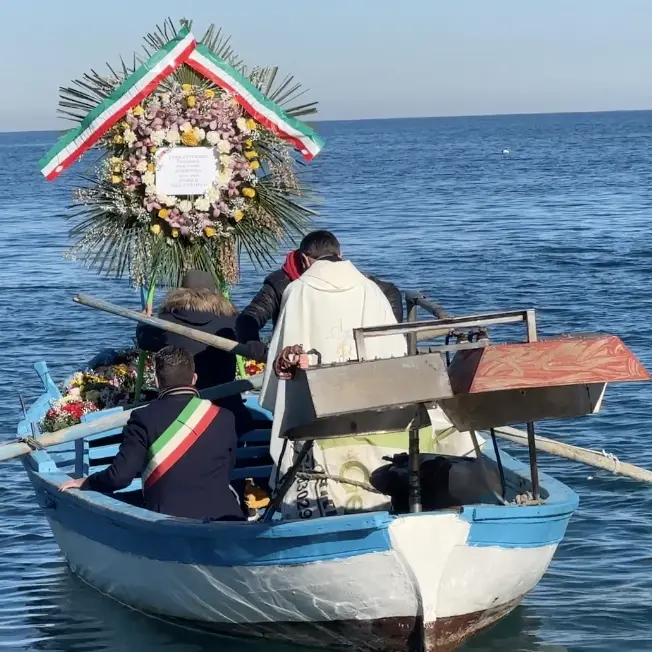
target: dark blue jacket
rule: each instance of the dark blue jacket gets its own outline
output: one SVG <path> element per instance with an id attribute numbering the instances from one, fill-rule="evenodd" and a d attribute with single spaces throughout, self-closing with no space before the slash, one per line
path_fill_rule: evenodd
<path id="1" fill-rule="evenodd" d="M 243 514 L 238 501 L 229 486 L 230 477 L 235 461 L 237 442 L 234 415 L 229 411 L 221 407 L 219 412 L 208 428 L 174 466 L 150 487 L 144 490 L 145 507 L 153 511 L 175 516 L 201 519 L 242 518 Z M 88 476 L 82 488 L 105 493 L 110 493 L 127 487 L 145 468 L 148 462 L 148 451 L 151 446 L 175 420 L 193 397 L 199 395 L 193 388 L 181 388 L 165 394 L 145 407 L 134 411 L 123 431 L 123 439 L 118 452 L 112 463 L 106 470 Z"/>
<path id="2" fill-rule="evenodd" d="M 175 333 L 164 331 L 149 325 L 139 324 L 136 331 L 137 346 L 145 351 L 156 352 L 169 345 L 185 349 L 193 355 L 197 377 L 197 388 L 201 390 L 234 381 L 236 373 L 236 359 L 234 354 L 225 352 L 218 349 Z M 235 317 L 219 317 L 211 313 L 189 310 L 175 310 L 158 315 L 161 319 L 235 341 Z M 253 428 L 251 416 L 244 404 L 240 394 L 217 400 L 218 404 L 234 413 L 239 435 Z"/>

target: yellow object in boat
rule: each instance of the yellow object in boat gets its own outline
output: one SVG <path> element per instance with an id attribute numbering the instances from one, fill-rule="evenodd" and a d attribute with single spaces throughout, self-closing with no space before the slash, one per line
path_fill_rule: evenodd
<path id="1" fill-rule="evenodd" d="M 270 497 L 267 491 L 258 487 L 253 483 L 253 479 L 249 478 L 245 480 L 244 499 L 248 509 L 261 509 L 267 507 L 270 502 Z"/>

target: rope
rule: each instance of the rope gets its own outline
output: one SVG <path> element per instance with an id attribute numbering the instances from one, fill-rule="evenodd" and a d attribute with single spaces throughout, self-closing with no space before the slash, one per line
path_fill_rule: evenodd
<path id="1" fill-rule="evenodd" d="M 614 462 L 614 468 L 612 472 L 617 475 L 618 471 L 620 462 L 616 455 L 608 452 L 604 449 L 602 449 L 599 454 Z M 597 451 L 592 451 L 597 453 Z"/>
<path id="2" fill-rule="evenodd" d="M 341 476 L 334 476 L 326 473 L 314 472 L 307 472 L 303 471 L 296 474 L 297 478 L 309 480 L 314 479 L 321 479 L 332 480 L 343 484 L 347 484 L 361 488 L 369 492 L 377 494 L 383 494 L 368 483 L 348 479 Z"/>
<path id="3" fill-rule="evenodd" d="M 35 437 L 31 436 L 26 436 L 19 439 L 19 442 L 25 444 L 34 451 L 39 450 L 44 450 L 45 448 Z"/>

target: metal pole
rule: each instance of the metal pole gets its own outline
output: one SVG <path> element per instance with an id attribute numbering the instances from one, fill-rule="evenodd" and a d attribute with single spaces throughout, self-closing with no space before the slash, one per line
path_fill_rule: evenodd
<path id="1" fill-rule="evenodd" d="M 529 421 L 526 425 L 527 429 L 527 434 L 531 477 L 533 500 L 539 500 L 539 481 L 538 477 L 537 454 L 534 423 Z"/>
<path id="2" fill-rule="evenodd" d="M 533 500 L 539 500 L 539 486 L 538 471 L 537 454 L 535 432 L 535 427 L 533 422 L 528 422 L 526 425 L 528 440 L 528 446 L 530 469 Z M 538 338 L 537 334 L 535 310 L 526 310 L 527 341 L 531 343 L 536 342 Z"/>
<path id="3" fill-rule="evenodd" d="M 416 302 L 406 297 L 407 317 L 407 322 L 413 322 L 417 321 L 418 313 L 418 306 Z M 417 355 L 417 336 L 415 332 L 407 335 L 408 355 Z"/>

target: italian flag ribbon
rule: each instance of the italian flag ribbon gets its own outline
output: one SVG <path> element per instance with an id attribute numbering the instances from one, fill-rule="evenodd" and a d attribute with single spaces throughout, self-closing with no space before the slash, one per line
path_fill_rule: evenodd
<path id="1" fill-rule="evenodd" d="M 255 120 L 280 137 L 292 143 L 306 160 L 312 160 L 323 147 L 324 141 L 304 123 L 290 116 L 274 102 L 270 100 L 244 76 L 202 44 L 197 44 L 186 63 L 198 72 L 232 95 Z"/>
<path id="2" fill-rule="evenodd" d="M 183 64 L 188 65 L 226 91 L 232 94 L 250 116 L 275 134 L 293 144 L 306 160 L 312 160 L 323 147 L 324 141 L 304 123 L 290 116 L 279 106 L 268 98 L 239 72 L 203 45 L 198 43 L 188 29 L 184 27 L 176 36 L 135 71 L 116 89 L 84 118 L 79 126 L 65 133 L 39 162 L 42 174 L 50 181 L 57 177 L 91 147 L 131 109 L 139 104 L 157 88 L 161 82 Z"/>
<path id="3" fill-rule="evenodd" d="M 207 400 L 192 398 L 188 404 L 173 423 L 164 431 L 150 447 L 148 453 L 149 461 L 142 475 L 143 489 L 149 489 L 153 485 L 175 465 L 200 437 L 204 434 L 219 412 L 219 408 Z"/>
<path id="4" fill-rule="evenodd" d="M 196 41 L 188 29 L 184 28 L 176 36 L 135 71 L 116 89 L 84 118 L 79 126 L 65 133 L 39 162 L 42 174 L 50 181 L 54 179 L 89 149 L 116 123 L 131 109 L 136 106 L 156 89 L 158 85 L 181 65 L 187 61 L 190 54 L 196 46 Z"/>

